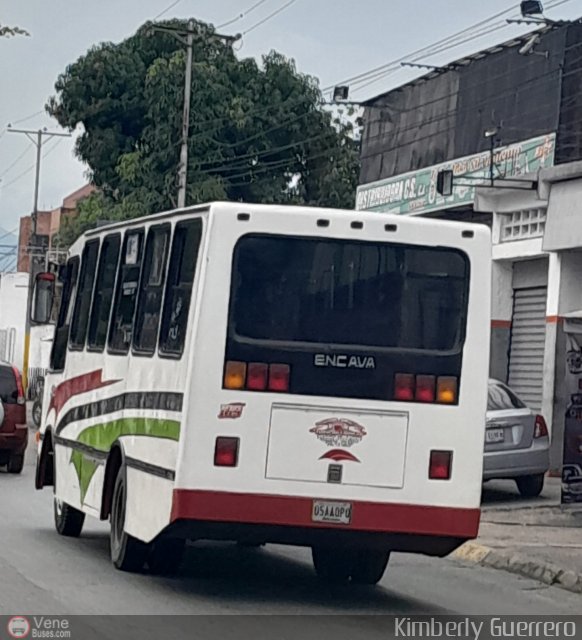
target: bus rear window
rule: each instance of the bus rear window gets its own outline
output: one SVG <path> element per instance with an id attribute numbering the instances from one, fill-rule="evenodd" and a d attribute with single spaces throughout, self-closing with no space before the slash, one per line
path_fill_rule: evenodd
<path id="1" fill-rule="evenodd" d="M 230 336 L 236 340 L 347 345 L 394 349 L 450 351 L 460 348 L 464 339 L 469 281 L 469 261 L 465 254 L 455 249 L 388 243 L 360 242 L 335 239 L 256 235 L 242 237 L 235 248 L 231 299 Z"/>

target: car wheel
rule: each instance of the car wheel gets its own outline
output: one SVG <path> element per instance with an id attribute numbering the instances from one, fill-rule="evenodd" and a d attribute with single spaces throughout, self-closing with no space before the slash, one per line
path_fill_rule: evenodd
<path id="1" fill-rule="evenodd" d="M 19 474 L 22 472 L 24 465 L 24 454 L 12 454 L 9 459 L 7 465 L 7 469 L 9 473 L 14 474 Z"/>
<path id="2" fill-rule="evenodd" d="M 168 538 L 162 539 L 154 541 L 148 556 L 147 563 L 151 572 L 160 575 L 171 575 L 177 572 L 181 564 L 185 547 L 185 540 L 181 539 Z"/>
<path id="3" fill-rule="evenodd" d="M 544 474 L 537 474 L 535 475 L 525 476 L 516 478 L 516 484 L 519 491 L 522 496 L 531 498 L 539 496 L 543 489 L 544 483 Z"/>
<path id="4" fill-rule="evenodd" d="M 85 517 L 84 513 L 65 503 L 60 500 L 55 496 L 53 505 L 55 528 L 59 534 L 68 537 L 79 537 L 83 528 Z"/>
<path id="5" fill-rule="evenodd" d="M 312 547 L 312 557 L 315 570 L 318 577 L 327 582 L 339 584 L 346 583 L 349 581 L 351 570 L 351 559 L 350 550 L 325 547 Z"/>
<path id="6" fill-rule="evenodd" d="M 138 572 L 142 570 L 146 561 L 150 546 L 125 532 L 125 525 L 127 494 L 127 487 L 125 473 L 125 469 L 121 467 L 116 478 L 113 493 L 111 516 L 110 545 L 110 553 L 112 562 L 117 569 L 130 572 Z"/>
<path id="7" fill-rule="evenodd" d="M 355 552 L 352 562 L 351 579 L 354 584 L 367 585 L 376 585 L 382 578 L 386 569 L 390 556 L 390 552 L 366 549 L 362 549 Z"/>

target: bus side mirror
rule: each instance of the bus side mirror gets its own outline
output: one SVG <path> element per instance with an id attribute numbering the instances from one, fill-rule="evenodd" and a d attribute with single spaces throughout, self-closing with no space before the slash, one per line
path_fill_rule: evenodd
<path id="1" fill-rule="evenodd" d="M 50 322 L 54 300 L 55 292 L 55 277 L 53 273 L 43 273 L 36 274 L 34 285 L 31 308 L 31 321 L 36 324 L 47 324 Z"/>

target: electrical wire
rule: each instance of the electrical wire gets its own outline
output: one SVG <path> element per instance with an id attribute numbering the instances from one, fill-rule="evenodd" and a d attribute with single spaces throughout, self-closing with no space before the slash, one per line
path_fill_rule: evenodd
<path id="1" fill-rule="evenodd" d="M 18 120 L 11 122 L 11 125 L 17 125 L 28 121 L 32 119 L 37 116 L 45 113 L 44 109 L 42 109 L 28 116 L 22 118 Z"/>
<path id="2" fill-rule="evenodd" d="M 28 145 L 19 156 L 0 174 L 0 179 L 4 178 L 11 170 L 13 168 L 24 158 L 29 151 L 30 147 Z M 29 145 L 33 143 L 29 141 Z"/>
<path id="3" fill-rule="evenodd" d="M 246 9 L 234 18 L 228 21 L 217 26 L 216 29 L 221 29 L 225 27 L 229 26 L 245 18 L 257 8 L 270 0 L 259 0 L 250 7 Z"/>
<path id="4" fill-rule="evenodd" d="M 294 4 L 298 0 L 289 0 L 289 1 L 267 16 L 244 31 L 242 35 L 245 36 L 266 23 Z"/>
<path id="5" fill-rule="evenodd" d="M 164 15 L 168 12 L 173 8 L 179 4 L 182 0 L 174 0 L 174 2 L 173 2 L 161 12 L 153 18 L 154 21 L 158 19 Z"/>
<path id="6" fill-rule="evenodd" d="M 34 170 L 37 164 L 33 164 L 12 180 L 4 185 L 3 184 L 3 188 L 5 189 L 11 186 L 27 175 L 33 170 Z M 65 138 L 60 137 L 55 141 L 57 142 L 45 152 L 42 157 L 43 159 L 50 155 L 59 145 Z"/>

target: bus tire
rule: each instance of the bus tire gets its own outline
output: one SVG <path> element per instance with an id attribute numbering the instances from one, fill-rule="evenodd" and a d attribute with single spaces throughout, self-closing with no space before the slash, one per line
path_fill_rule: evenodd
<path id="1" fill-rule="evenodd" d="M 373 586 L 377 584 L 382 578 L 386 569 L 390 556 L 390 552 L 370 549 L 362 549 L 355 552 L 352 561 L 351 580 L 353 584 Z"/>
<path id="2" fill-rule="evenodd" d="M 54 496 L 53 506 L 55 527 L 58 533 L 63 536 L 70 537 L 79 537 L 82 531 L 85 519 L 85 514 L 71 506 L 61 501 Z"/>
<path id="3" fill-rule="evenodd" d="M 149 553 L 147 563 L 151 572 L 158 575 L 172 575 L 176 573 L 181 565 L 185 547 L 185 540 L 173 538 L 160 538 L 154 542 Z"/>
<path id="4" fill-rule="evenodd" d="M 8 461 L 7 467 L 7 471 L 12 474 L 19 474 L 22 472 L 24 465 L 24 454 L 12 454 Z"/>
<path id="5" fill-rule="evenodd" d="M 149 545 L 128 534 L 125 530 L 125 522 L 127 495 L 127 485 L 124 466 L 119 468 L 114 487 L 111 509 L 110 548 L 111 559 L 115 567 L 120 570 L 130 572 L 138 572 L 142 570 L 148 555 Z"/>
<path id="6" fill-rule="evenodd" d="M 315 570 L 318 577 L 326 582 L 339 584 L 348 582 L 350 577 L 351 569 L 351 565 L 350 550 L 325 547 L 312 547 L 312 557 Z"/>

